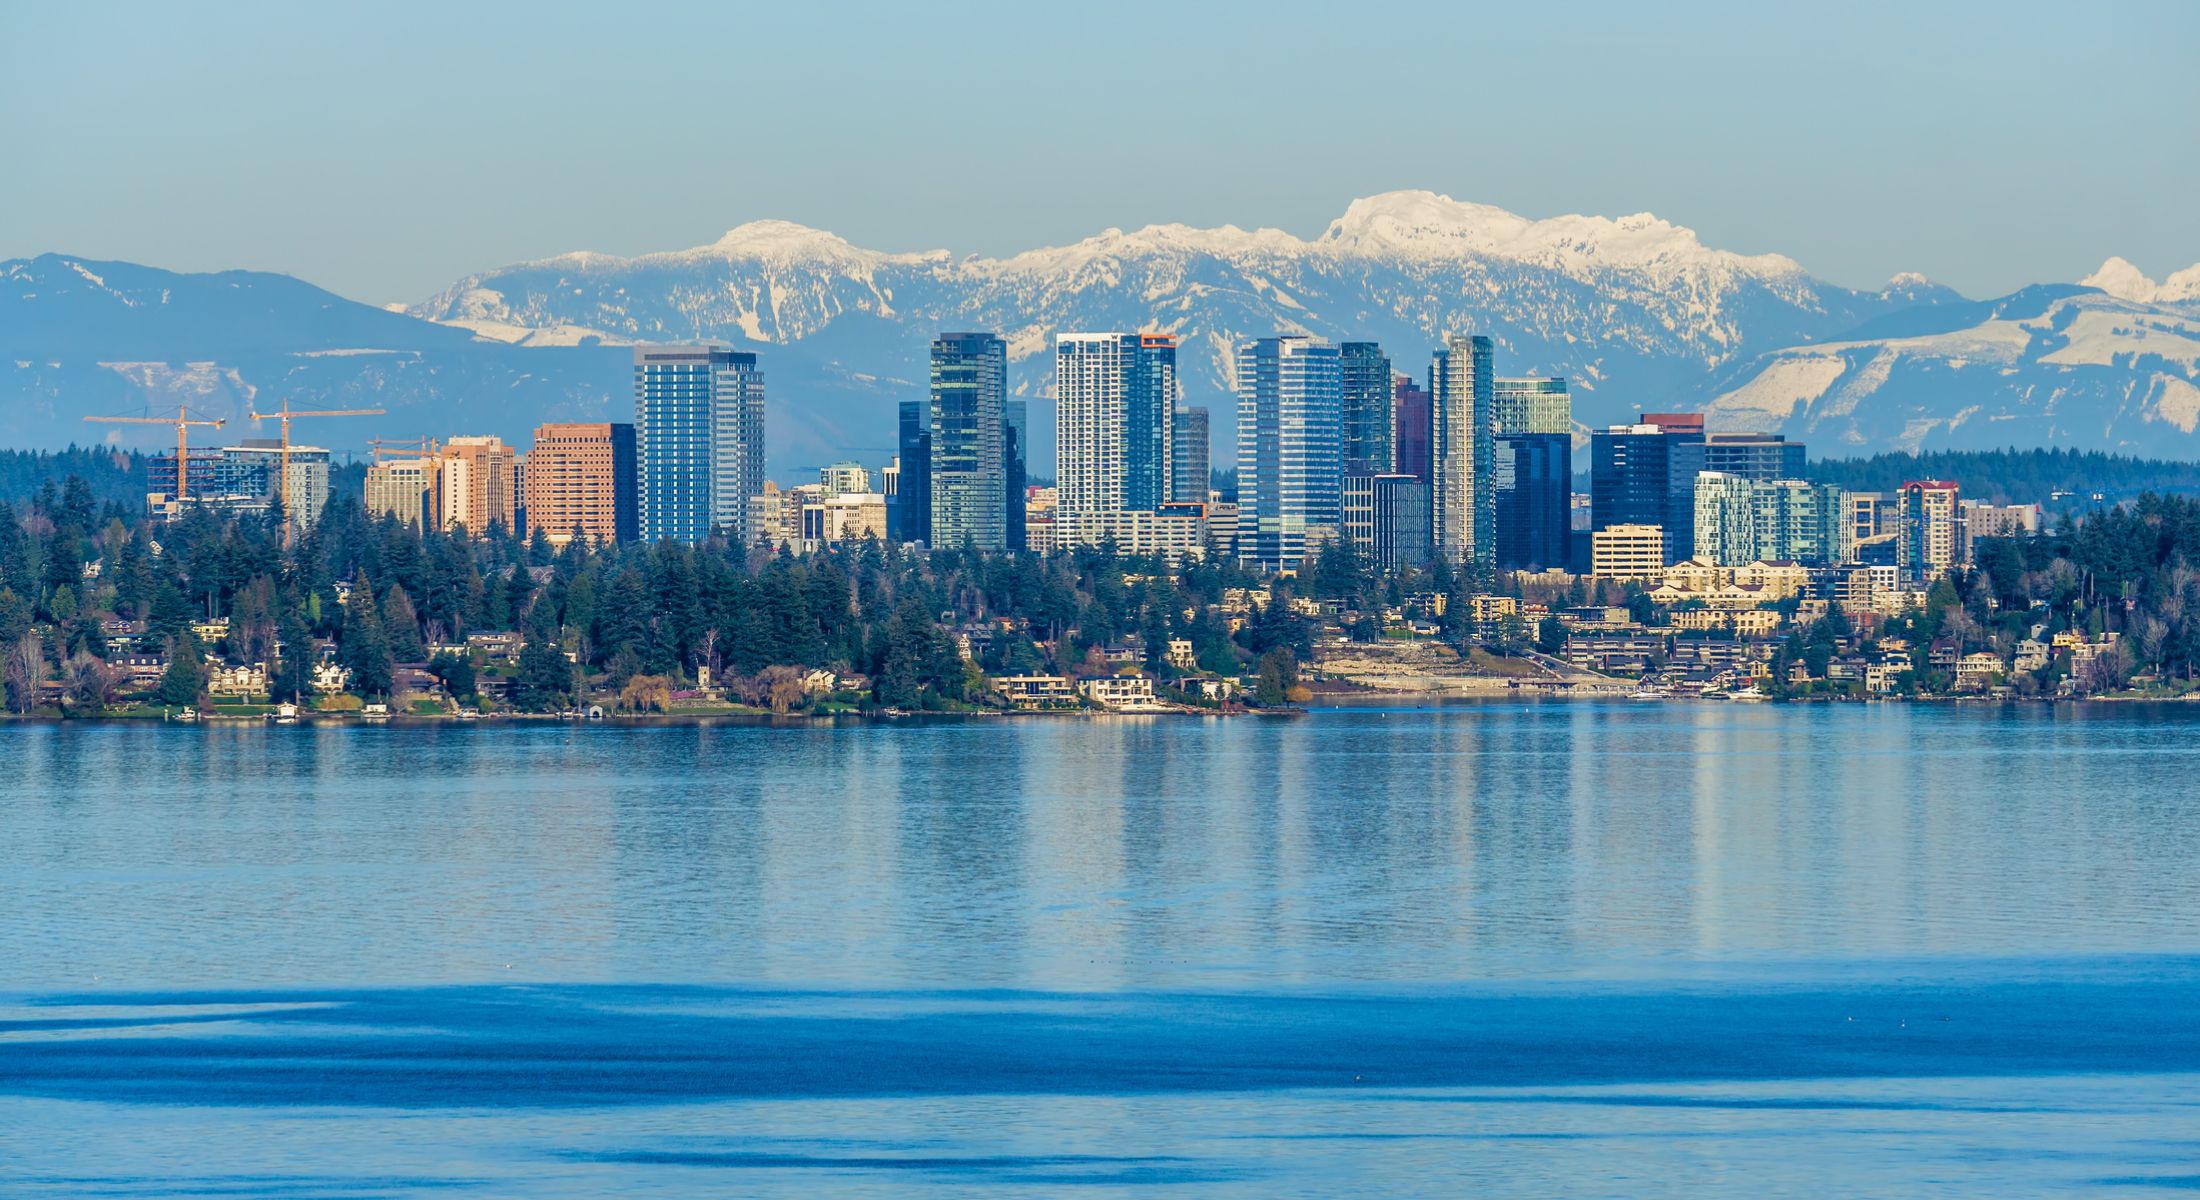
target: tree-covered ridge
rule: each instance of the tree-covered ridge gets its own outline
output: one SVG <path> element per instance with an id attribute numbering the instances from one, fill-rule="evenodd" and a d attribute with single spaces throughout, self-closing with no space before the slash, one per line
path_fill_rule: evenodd
<path id="1" fill-rule="evenodd" d="M 102 504 L 111 502 L 126 509 L 141 507 L 148 489 L 147 456 L 135 450 L 72 446 L 60 451 L 0 449 L 0 499 L 21 503 L 55 481 L 72 477 L 84 482 L 94 500 Z"/>
<path id="2" fill-rule="evenodd" d="M 1838 485 L 1851 491 L 1892 492 L 1911 479 L 1957 480 L 1965 497 L 1997 503 L 2050 503 L 2055 493 L 2071 493 L 2076 507 L 2091 509 L 2095 492 L 2110 504 L 2148 493 L 2200 493 L 2200 463 L 2139 458 L 2094 451 L 2013 448 L 1994 451 L 1932 451 L 1918 454 L 1884 453 L 1862 458 L 1813 460 L 1805 470 L 1812 480 Z"/>

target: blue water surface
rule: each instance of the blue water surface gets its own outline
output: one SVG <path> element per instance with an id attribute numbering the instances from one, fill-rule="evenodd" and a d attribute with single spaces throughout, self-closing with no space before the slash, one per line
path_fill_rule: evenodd
<path id="1" fill-rule="evenodd" d="M 2180 706 L 1818 707 L 1556 703 L 1320 711 L 1300 719 L 1137 718 L 806 725 L 291 728 L 10 725 L 0 744 L 0 1194 L 33 1196 L 810 1195 L 1612 1195 L 2192 1195 L 2200 1184 L 2200 714 Z"/>

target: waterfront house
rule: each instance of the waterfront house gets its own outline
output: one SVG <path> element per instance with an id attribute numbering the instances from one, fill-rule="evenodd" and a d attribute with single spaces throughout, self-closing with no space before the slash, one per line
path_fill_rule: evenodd
<path id="1" fill-rule="evenodd" d="M 235 697 L 264 696 L 268 691 L 267 666 L 263 661 L 235 666 L 217 666 L 209 675 L 205 690 L 211 695 Z"/>
<path id="2" fill-rule="evenodd" d="M 348 687 L 351 677 L 351 670 L 335 663 L 325 661 L 314 664 L 311 686 L 314 692 L 323 695 L 331 695 L 344 692 Z"/>
<path id="3" fill-rule="evenodd" d="M 1151 678 L 1137 675 L 1113 675 L 1092 677 L 1079 681 L 1078 690 L 1089 700 L 1107 708 L 1130 709 L 1155 706 L 1156 702 Z"/>
<path id="4" fill-rule="evenodd" d="M 2047 667 L 2052 652 L 2048 644 L 2031 637 L 2019 642 L 2016 648 L 2012 668 L 2015 672 L 2035 672 Z"/>
<path id="5" fill-rule="evenodd" d="M 1984 692 L 2003 676 L 2003 664 L 1997 655 L 1987 652 L 1976 652 L 1960 657 L 1954 668 L 1954 689 L 1961 692 Z"/>
<path id="6" fill-rule="evenodd" d="M 1077 702 L 1077 690 L 1067 677 L 1056 675 L 995 676 L 992 680 L 994 689 L 1008 705 L 1020 710 L 1036 710 L 1074 707 Z"/>

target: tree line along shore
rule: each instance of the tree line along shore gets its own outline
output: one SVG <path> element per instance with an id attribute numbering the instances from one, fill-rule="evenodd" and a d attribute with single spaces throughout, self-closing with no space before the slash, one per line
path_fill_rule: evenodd
<path id="1" fill-rule="evenodd" d="M 2152 495 L 2033 537 L 1982 542 L 1975 566 L 1943 576 L 1905 613 L 1854 613 L 1798 595 L 1770 603 L 1750 634 L 1695 618 L 1637 583 L 1426 570 L 1381 573 L 1338 542 L 1290 577 L 1264 575 L 1219 558 L 1170 563 L 1095 545 L 1043 555 L 908 550 L 867 540 L 804 556 L 725 542 L 558 546 L 492 529 L 478 537 L 369 518 L 355 498 L 339 494 L 286 544 L 281 511 L 228 517 L 202 511 L 156 525 L 72 478 L 0 508 L 0 647 L 8 712 L 21 716 L 271 716 L 287 704 L 306 717 L 359 715 L 848 713 L 1288 710 L 1322 691 L 1481 692 L 1732 694 L 1774 699 L 1866 696 L 2187 694 L 2200 647 L 2200 502 Z M 1693 674 L 1716 686 L 1669 687 Z"/>

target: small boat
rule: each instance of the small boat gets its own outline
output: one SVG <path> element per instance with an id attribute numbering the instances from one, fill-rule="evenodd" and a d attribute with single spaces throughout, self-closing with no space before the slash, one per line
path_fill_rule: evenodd
<path id="1" fill-rule="evenodd" d="M 372 702 L 365 705 L 361 715 L 365 720 L 374 722 L 387 721 L 391 715 L 388 705 L 382 702 Z"/>

